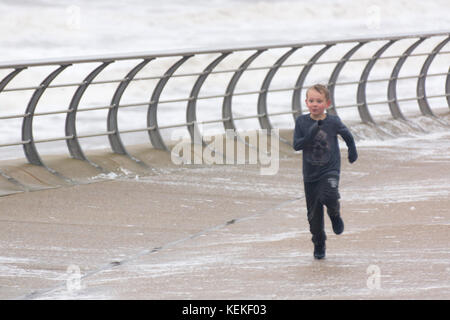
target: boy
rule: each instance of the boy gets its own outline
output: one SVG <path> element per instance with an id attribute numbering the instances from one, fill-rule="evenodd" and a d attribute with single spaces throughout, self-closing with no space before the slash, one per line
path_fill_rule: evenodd
<path id="1" fill-rule="evenodd" d="M 341 234 L 344 230 L 344 224 L 340 215 L 340 210 L 338 186 L 340 173 L 340 152 L 338 143 L 337 134 L 341 135 L 348 147 L 348 159 L 350 163 L 356 162 L 358 156 L 353 136 L 346 126 L 342 122 L 338 116 L 326 114 L 325 110 L 330 106 L 331 102 L 328 89 L 324 85 L 316 84 L 307 90 L 305 101 L 310 113 L 297 117 L 295 125 L 293 147 L 296 151 L 302 150 L 304 187 L 307 207 L 307 215 L 314 246 L 314 258 L 319 259 L 325 258 L 325 247 L 326 235 L 324 229 L 324 215 L 323 206 L 325 205 L 332 224 L 333 231 L 337 234 Z"/>

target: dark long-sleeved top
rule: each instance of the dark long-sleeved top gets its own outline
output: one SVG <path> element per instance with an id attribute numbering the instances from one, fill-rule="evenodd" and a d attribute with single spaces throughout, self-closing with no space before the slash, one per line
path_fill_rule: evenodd
<path id="1" fill-rule="evenodd" d="M 303 158 L 303 176 L 304 182 L 311 182 L 316 181 L 327 175 L 340 175 L 340 153 L 338 139 L 338 133 L 343 138 L 348 148 L 349 158 L 351 162 L 355 161 L 357 157 L 355 142 L 351 133 L 338 116 L 328 114 L 324 120 L 317 121 L 312 119 L 309 114 L 299 116 L 296 120 L 294 134 L 293 145 L 294 151 L 302 150 Z"/>

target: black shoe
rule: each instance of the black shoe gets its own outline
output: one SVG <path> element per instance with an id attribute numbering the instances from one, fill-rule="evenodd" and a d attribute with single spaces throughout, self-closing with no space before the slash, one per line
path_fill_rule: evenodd
<path id="1" fill-rule="evenodd" d="M 317 259 L 321 259 L 325 258 L 325 254 L 326 248 L 325 243 L 321 243 L 323 244 L 314 244 L 314 258 Z"/>
<path id="2" fill-rule="evenodd" d="M 337 216 L 330 216 L 331 222 L 332 222 L 332 226 L 334 233 L 338 235 L 342 233 L 344 230 L 344 223 L 340 215 L 335 215 Z"/>

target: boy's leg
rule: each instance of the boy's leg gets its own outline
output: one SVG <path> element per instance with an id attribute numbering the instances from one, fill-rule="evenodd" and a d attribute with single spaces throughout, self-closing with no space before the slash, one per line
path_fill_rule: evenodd
<path id="1" fill-rule="evenodd" d="M 327 207 L 327 212 L 329 216 L 335 216 L 340 214 L 340 205 L 339 201 L 340 197 L 339 190 L 339 177 L 335 176 L 329 176 L 324 178 L 321 182 L 322 182 L 321 198 L 321 202 Z"/>
<path id="2" fill-rule="evenodd" d="M 310 231 L 312 235 L 312 242 L 316 245 L 321 245 L 325 243 L 326 239 L 326 235 L 324 229 L 324 215 L 323 206 L 320 200 L 320 182 L 312 182 L 310 183 L 305 183 L 305 193 L 307 208 L 307 215 L 310 228 Z"/>
<path id="3" fill-rule="evenodd" d="M 330 176 L 325 178 L 323 182 L 323 188 L 321 194 L 321 201 L 327 208 L 327 212 L 329 216 L 332 223 L 333 231 L 337 234 L 341 234 L 344 230 L 344 224 L 340 215 L 340 205 L 339 198 L 340 200 L 339 187 L 339 176 Z"/>

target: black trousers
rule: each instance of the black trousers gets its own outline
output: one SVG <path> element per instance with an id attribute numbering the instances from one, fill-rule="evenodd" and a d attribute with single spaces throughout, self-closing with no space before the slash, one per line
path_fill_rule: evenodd
<path id="1" fill-rule="evenodd" d="M 340 205 L 339 201 L 340 197 L 339 192 L 339 176 L 332 175 L 323 177 L 320 180 L 312 182 L 305 182 L 304 186 L 307 208 L 307 216 L 312 236 L 312 242 L 315 244 L 324 243 L 326 239 L 326 234 L 324 228 L 324 206 L 327 208 L 327 212 L 330 217 L 340 214 Z"/>

